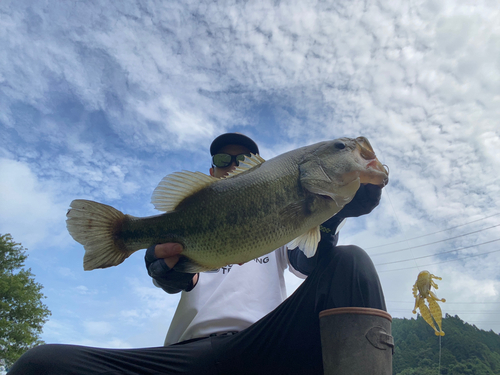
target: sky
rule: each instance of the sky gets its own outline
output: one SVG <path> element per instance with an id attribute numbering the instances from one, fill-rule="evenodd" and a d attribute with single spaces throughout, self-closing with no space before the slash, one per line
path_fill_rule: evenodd
<path id="1" fill-rule="evenodd" d="M 44 287 L 45 303 L 52 313 L 40 337 L 47 342 L 122 348 L 162 345 L 179 297 L 155 288 L 145 269 L 142 250 L 134 254 L 118 267 L 83 272 L 83 247 L 68 235 L 64 217 L 72 199 L 89 199 L 108 204 L 136 217 L 158 214 L 150 202 L 152 192 L 164 175 L 182 170 L 207 172 L 210 165 L 209 144 L 220 133 L 236 131 L 249 135 L 257 142 L 265 159 L 305 145 L 341 137 L 367 136 L 381 161 L 390 167 L 390 183 L 384 190 L 380 205 L 369 215 L 348 220 L 341 232 L 340 244 L 355 244 L 365 249 L 375 263 L 392 317 L 414 318 L 412 288 L 420 271 L 427 270 L 443 279 L 438 281 L 443 314 L 455 315 L 481 329 L 500 332 L 500 213 L 498 199 L 500 192 L 500 9 L 495 1 L 480 0 L 406 1 L 186 1 L 61 2 L 9 0 L 0 3 L 0 234 L 9 233 L 29 251 L 26 265 Z M 286 270 L 289 294 L 302 281 Z"/>

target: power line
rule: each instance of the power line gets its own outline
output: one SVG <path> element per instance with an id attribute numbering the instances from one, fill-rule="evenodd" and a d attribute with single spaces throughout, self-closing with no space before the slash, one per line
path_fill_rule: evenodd
<path id="1" fill-rule="evenodd" d="M 439 243 L 444 242 L 461 237 L 467 236 L 468 235 L 477 233 L 500 226 L 500 224 L 498 224 L 493 226 L 475 231 L 452 237 L 445 239 L 429 243 L 405 248 L 386 252 L 382 253 L 371 254 L 372 258 L 374 256 L 384 255 L 403 251 L 422 247 Z"/>
<path id="2" fill-rule="evenodd" d="M 498 311 L 453 311 L 453 314 L 493 314 L 498 315 Z M 397 311 L 401 312 L 405 311 L 409 311 L 409 309 L 388 309 L 391 311 Z"/>
<path id="3" fill-rule="evenodd" d="M 434 254 L 418 257 L 414 257 L 411 259 L 407 259 L 388 262 L 384 263 L 379 263 L 375 265 L 377 266 L 398 263 L 399 263 L 420 259 L 431 257 L 438 255 L 445 254 L 449 253 L 479 246 L 487 244 L 498 241 L 500 241 L 500 239 L 497 239 L 493 240 L 474 245 L 464 247 L 447 251 L 439 252 Z"/>
<path id="4" fill-rule="evenodd" d="M 500 301 L 494 302 L 477 302 L 473 301 L 463 302 L 451 302 L 447 300 L 446 303 L 447 304 L 466 304 L 470 305 L 471 303 L 476 304 L 499 304 L 500 302 Z M 398 301 L 386 300 L 387 303 L 409 303 L 414 304 L 414 301 Z"/>
<path id="5" fill-rule="evenodd" d="M 478 254 L 474 254 L 469 256 L 465 256 L 465 257 L 448 260 L 440 262 L 433 263 L 420 266 L 418 267 L 426 267 L 444 263 L 462 260 L 469 258 L 485 255 L 498 252 L 500 251 L 500 248 L 499 250 L 489 251 L 491 252 L 486 252 Z M 398 271 L 402 270 L 413 269 L 417 267 L 407 267 L 405 268 L 401 268 L 389 270 L 379 270 L 378 273 L 387 272 Z"/>
<path id="6" fill-rule="evenodd" d="M 500 213 L 497 213 L 492 215 L 463 224 L 438 231 L 419 236 L 411 238 L 385 244 L 369 247 L 364 248 L 367 249 L 372 249 L 376 248 L 383 247 L 399 243 L 406 242 L 406 241 L 420 238 L 436 234 L 443 232 L 461 227 L 467 225 L 480 221 L 499 215 L 500 215 Z"/>
<path id="7" fill-rule="evenodd" d="M 466 304 L 470 305 L 471 303 L 476 304 L 499 304 L 500 302 L 500 301 L 494 302 L 477 302 L 473 301 L 463 302 L 449 302 L 447 299 L 446 304 Z M 409 303 L 414 304 L 414 301 L 396 301 L 386 300 L 387 303 Z"/>

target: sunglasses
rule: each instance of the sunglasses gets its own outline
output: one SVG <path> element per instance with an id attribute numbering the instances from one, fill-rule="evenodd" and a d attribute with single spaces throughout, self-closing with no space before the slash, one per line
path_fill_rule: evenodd
<path id="1" fill-rule="evenodd" d="M 230 166 L 234 161 L 238 167 L 239 166 L 239 162 L 244 160 L 246 156 L 247 157 L 249 157 L 252 155 L 247 153 L 236 155 L 231 155 L 223 153 L 219 154 L 216 154 L 212 156 L 212 164 L 214 167 L 223 168 Z"/>

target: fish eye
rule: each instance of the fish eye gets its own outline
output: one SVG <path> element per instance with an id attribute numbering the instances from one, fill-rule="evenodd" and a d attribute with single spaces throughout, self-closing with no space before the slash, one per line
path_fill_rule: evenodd
<path id="1" fill-rule="evenodd" d="M 340 150 L 345 148 L 346 147 L 345 143 L 341 141 L 338 141 L 334 143 L 334 147 Z"/>

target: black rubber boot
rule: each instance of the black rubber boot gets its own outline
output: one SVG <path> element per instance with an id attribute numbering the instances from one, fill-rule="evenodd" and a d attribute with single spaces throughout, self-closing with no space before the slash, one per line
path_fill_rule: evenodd
<path id="1" fill-rule="evenodd" d="M 394 350 L 394 341 L 391 335 L 391 327 L 392 317 L 386 311 L 376 309 L 352 307 L 354 308 L 336 308 L 322 311 L 319 316 L 320 320 L 321 339 L 324 370 L 324 375 L 392 375 L 392 357 Z"/>

